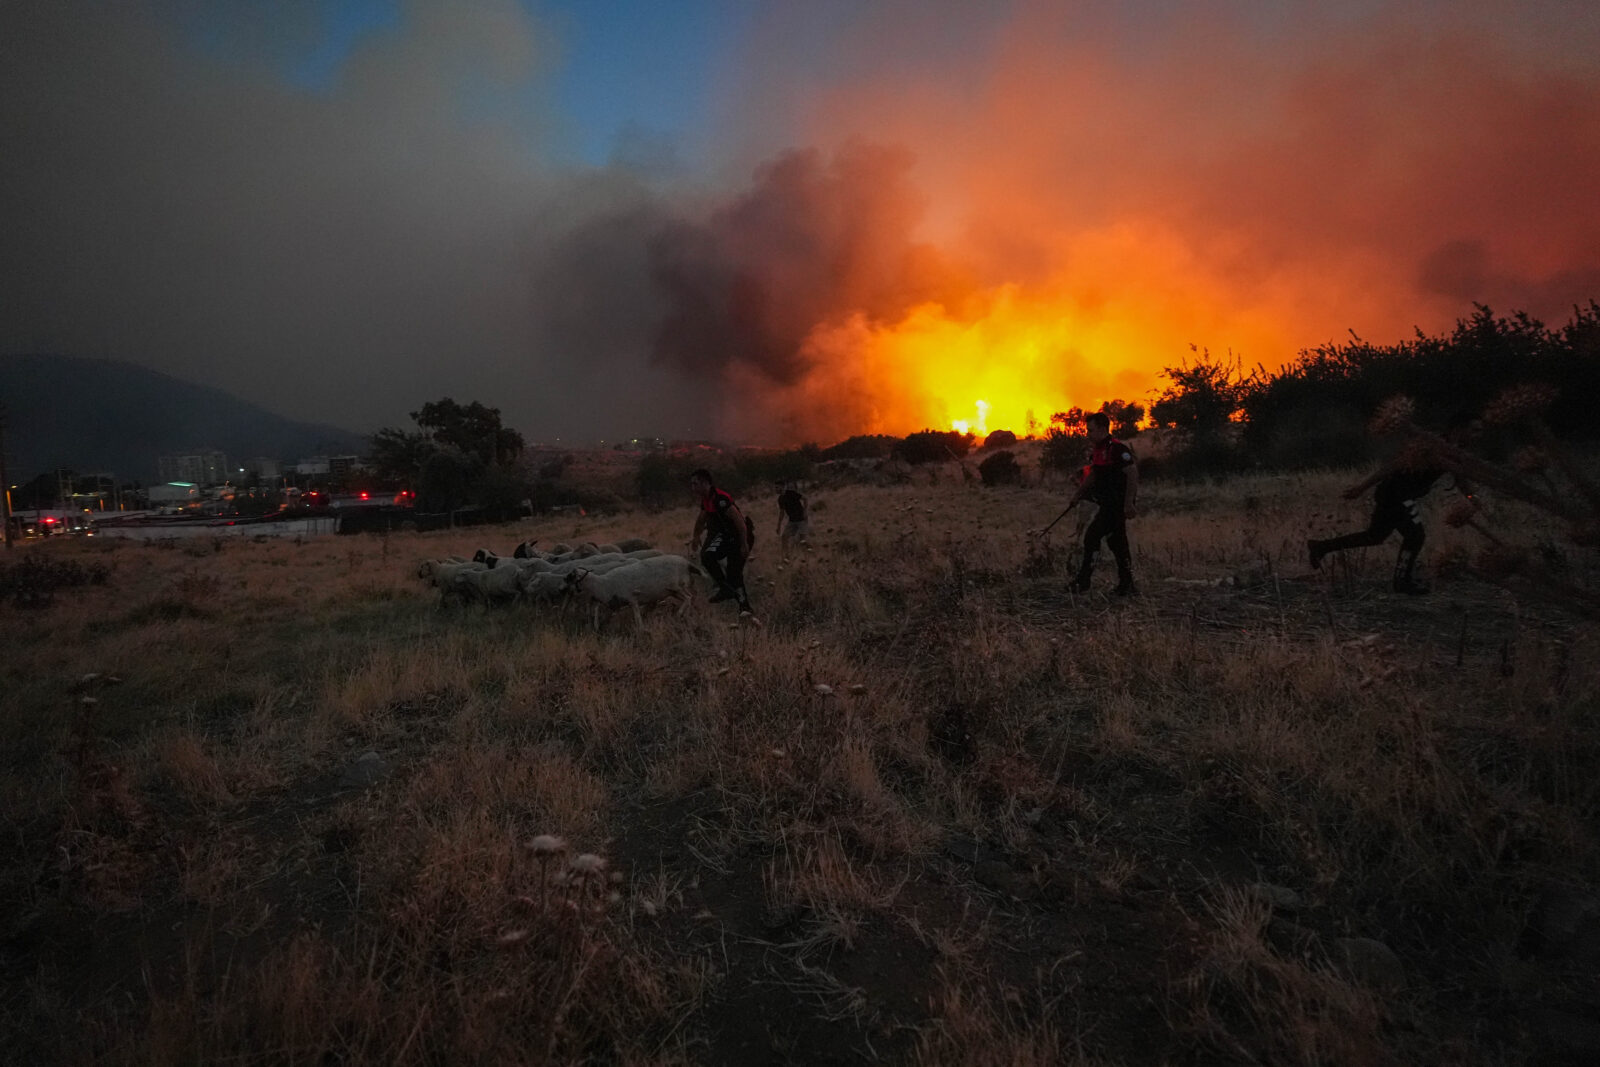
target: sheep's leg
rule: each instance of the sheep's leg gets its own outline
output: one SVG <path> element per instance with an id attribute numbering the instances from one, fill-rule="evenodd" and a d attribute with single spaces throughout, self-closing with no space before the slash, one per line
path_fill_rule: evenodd
<path id="1" fill-rule="evenodd" d="M 640 605 L 637 599 L 630 600 L 630 602 L 636 621 L 636 629 L 643 629 L 643 617 Z"/>

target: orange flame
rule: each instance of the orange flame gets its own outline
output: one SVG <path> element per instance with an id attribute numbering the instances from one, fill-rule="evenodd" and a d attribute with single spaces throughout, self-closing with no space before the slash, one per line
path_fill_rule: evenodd
<path id="1" fill-rule="evenodd" d="M 929 428 L 978 434 L 1007 429 L 1020 435 L 1047 427 L 1052 415 L 1077 405 L 1091 411 L 1112 398 L 1147 404 L 1158 389 L 1162 370 L 1191 356 L 1191 345 L 1221 336 L 1246 356 L 1284 352 L 1290 335 L 1275 315 L 1264 309 L 1239 308 L 1219 279 L 1209 279 L 1161 241 L 1158 234 L 1123 231 L 1098 244 L 1095 280 L 1063 275 L 1039 286 L 1003 285 L 960 301 L 959 311 L 939 302 L 920 305 L 892 324 L 873 323 L 860 316 L 812 330 L 805 351 L 813 372 L 780 401 L 781 408 L 821 415 L 792 428 L 796 437 L 875 433 L 903 434 Z"/>

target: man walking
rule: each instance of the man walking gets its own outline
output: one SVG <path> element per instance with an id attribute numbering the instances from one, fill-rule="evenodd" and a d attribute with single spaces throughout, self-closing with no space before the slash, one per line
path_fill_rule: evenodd
<path id="1" fill-rule="evenodd" d="M 783 560 L 787 561 L 791 542 L 798 542 L 802 547 L 807 544 L 809 524 L 805 497 L 798 491 L 794 482 L 781 483 L 777 501 L 779 514 L 777 531 Z"/>
<path id="2" fill-rule="evenodd" d="M 718 587 L 708 600 L 714 603 L 735 598 L 742 614 L 754 614 L 744 584 L 743 570 L 751 548 L 750 525 L 729 493 L 715 487 L 712 474 L 707 469 L 698 469 L 691 475 L 690 484 L 699 501 L 699 514 L 689 544 L 691 552 L 698 550 L 701 563 Z"/>
<path id="3" fill-rule="evenodd" d="M 1138 469 L 1133 452 L 1127 445 L 1111 435 L 1109 416 L 1102 411 L 1087 415 L 1086 428 L 1091 445 L 1090 460 L 1087 473 L 1072 499 L 1072 505 L 1085 498 L 1099 506 L 1085 533 L 1083 558 L 1076 578 L 1070 587 L 1077 592 L 1087 592 L 1101 542 L 1108 543 L 1115 560 L 1118 574 L 1117 596 L 1130 596 L 1136 594 L 1125 522 L 1136 516 Z"/>

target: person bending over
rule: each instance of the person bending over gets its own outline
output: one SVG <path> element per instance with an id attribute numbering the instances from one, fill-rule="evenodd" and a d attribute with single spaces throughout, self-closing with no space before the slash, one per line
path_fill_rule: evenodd
<path id="1" fill-rule="evenodd" d="M 749 527 L 744 516 L 729 493 L 715 487 L 712 474 L 705 468 L 691 474 L 690 484 L 699 501 L 699 514 L 689 544 L 691 552 L 698 551 L 700 560 L 717 587 L 709 599 L 714 603 L 735 598 L 742 613 L 754 613 L 744 583 L 744 567 L 750 552 Z"/>

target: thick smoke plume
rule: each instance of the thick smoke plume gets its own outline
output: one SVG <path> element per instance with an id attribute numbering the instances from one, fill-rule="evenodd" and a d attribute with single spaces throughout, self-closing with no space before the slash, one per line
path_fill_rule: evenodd
<path id="1" fill-rule="evenodd" d="M 1195 344 L 1272 366 L 1351 329 L 1379 342 L 1446 328 L 1478 301 L 1558 320 L 1600 286 L 1600 27 L 1557 0 L 1372 3 L 1353 10 L 1308 3 L 1099 5 L 1042 0 L 986 5 L 934 0 L 771 5 L 754 23 L 717 119 L 719 154 L 671 187 L 631 169 L 561 166 L 561 120 L 542 101 L 559 44 L 521 2 L 408 0 L 398 25 L 363 41 L 328 90 L 296 90 L 270 74 L 271 52 L 216 57 L 186 38 L 181 19 L 126 7 L 68 1 L 0 7 L 0 199 L 1 349 L 120 357 L 225 388 L 295 416 L 373 429 L 439 395 L 487 399 L 533 439 L 646 432 L 784 442 L 963 422 L 1015 429 L 1069 405 L 1141 396 Z M 310 5 L 282 8 L 256 30 L 293 37 Z"/>
<path id="2" fill-rule="evenodd" d="M 652 275 L 667 301 L 668 311 L 653 340 L 656 359 L 695 373 L 720 377 L 732 367 L 746 367 L 778 385 L 793 385 L 814 369 L 805 357 L 805 343 L 814 330 L 855 315 L 877 324 L 894 325 L 915 305 L 952 294 L 952 278 L 938 250 L 915 239 L 924 203 L 910 182 L 911 157 L 902 150 L 853 143 L 829 159 L 815 149 L 786 153 L 757 169 L 751 188 L 698 224 L 683 222 L 667 226 L 650 239 Z"/>

